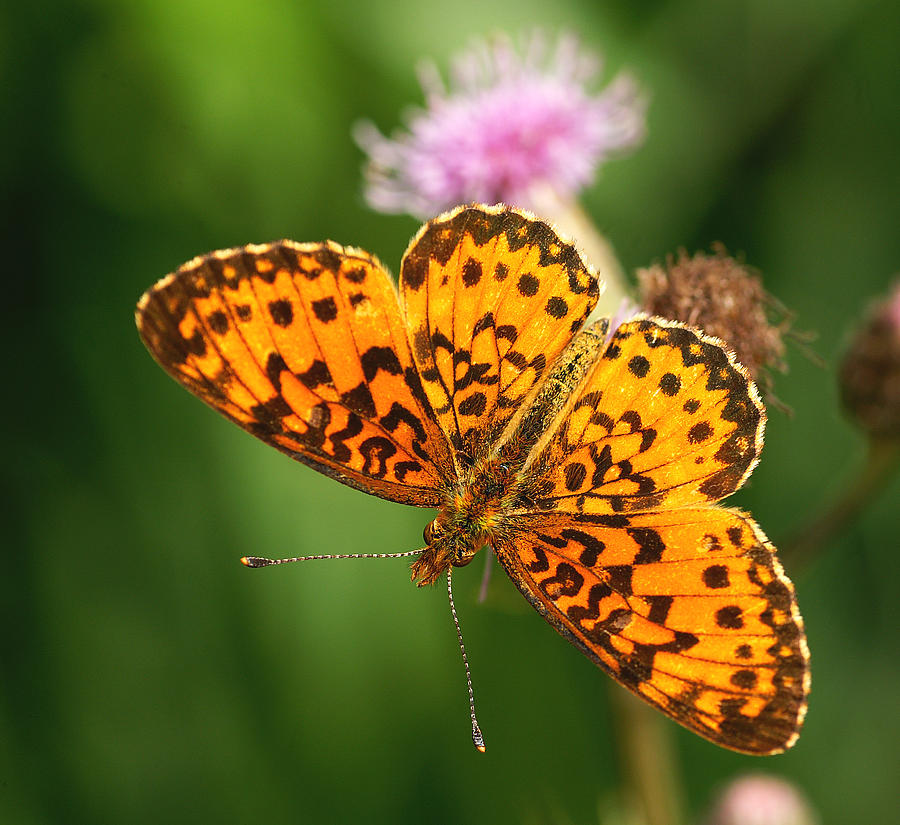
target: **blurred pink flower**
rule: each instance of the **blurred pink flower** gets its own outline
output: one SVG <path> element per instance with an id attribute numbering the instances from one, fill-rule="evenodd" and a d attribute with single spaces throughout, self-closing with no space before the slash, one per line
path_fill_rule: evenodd
<path id="1" fill-rule="evenodd" d="M 368 155 L 365 195 L 369 204 L 379 211 L 428 217 L 456 204 L 468 202 L 528 204 L 528 191 L 536 186 L 551 186 L 560 196 L 573 196 L 594 179 L 597 166 L 611 155 L 635 148 L 644 137 L 646 100 L 629 74 L 621 73 L 599 93 L 588 92 L 588 84 L 598 73 L 600 61 L 580 50 L 575 36 L 561 35 L 552 51 L 539 31 L 518 52 L 508 37 L 499 36 L 489 42 L 481 41 L 453 61 L 449 88 L 445 88 L 434 64 L 425 65 L 419 75 L 426 99 L 426 108 L 413 110 L 407 117 L 408 130 L 385 138 L 371 122 L 360 122 L 355 129 L 355 140 Z"/>
<path id="2" fill-rule="evenodd" d="M 711 814 L 706 821 L 710 825 L 815 825 L 818 821 L 808 803 L 798 789 L 788 782 L 777 777 L 758 774 L 747 774 L 731 782 L 720 795 Z"/>

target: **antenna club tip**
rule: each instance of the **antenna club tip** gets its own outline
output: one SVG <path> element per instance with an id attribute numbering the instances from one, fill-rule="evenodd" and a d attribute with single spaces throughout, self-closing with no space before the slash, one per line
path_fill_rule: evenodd
<path id="1" fill-rule="evenodd" d="M 481 730 L 476 724 L 473 724 L 472 737 L 473 743 L 475 747 L 480 753 L 486 753 L 486 748 Z"/>
<path id="2" fill-rule="evenodd" d="M 240 559 L 241 564 L 250 568 L 256 568 L 266 566 L 271 563 L 269 560 L 257 557 L 249 557 L 245 556 Z"/>

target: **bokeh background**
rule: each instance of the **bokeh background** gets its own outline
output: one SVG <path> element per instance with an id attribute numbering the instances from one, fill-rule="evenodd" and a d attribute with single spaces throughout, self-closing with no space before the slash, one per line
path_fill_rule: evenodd
<path id="1" fill-rule="evenodd" d="M 422 101 L 413 68 L 422 57 L 439 61 L 492 30 L 572 29 L 615 70 L 627 65 L 651 94 L 648 139 L 641 151 L 609 165 L 582 201 L 631 271 L 683 246 L 696 251 L 719 239 L 764 272 L 768 288 L 797 313 L 797 326 L 817 331 L 821 368 L 794 350 L 774 389 L 795 415 L 772 412 L 762 464 L 732 503 L 751 510 L 775 542 L 794 532 L 850 483 L 863 461 L 865 440 L 839 412 L 834 370 L 857 316 L 900 267 L 900 75 L 897 58 L 900 4 L 870 0 L 690 0 L 381 2 L 261 0 L 58 0 L 0 7 L 0 130 L 5 242 L 1 305 L 4 345 L 2 664 L 0 675 L 0 821 L 7 823 L 311 822 L 594 823 L 614 804 L 620 778 L 611 681 L 545 625 L 498 571 L 486 604 L 476 603 L 481 563 L 458 572 L 454 582 L 489 752 L 477 756 L 469 740 L 465 685 L 444 591 L 412 588 L 403 561 L 330 562 L 251 572 L 237 563 L 240 556 L 414 550 L 430 514 L 355 493 L 291 462 L 219 418 L 166 377 L 139 344 L 131 313 L 141 291 L 182 262 L 208 249 L 285 237 L 359 244 L 396 267 L 416 222 L 375 214 L 361 200 L 361 156 L 349 133 L 362 116 L 392 131 L 404 107 Z M 897 656 L 898 479 L 795 577 L 813 656 L 813 696 L 805 731 L 793 752 L 764 761 L 723 751 L 668 722 L 690 821 L 698 821 L 723 782 L 746 771 L 767 771 L 797 783 L 826 822 L 887 822 L 895 815 L 900 661 Z"/>

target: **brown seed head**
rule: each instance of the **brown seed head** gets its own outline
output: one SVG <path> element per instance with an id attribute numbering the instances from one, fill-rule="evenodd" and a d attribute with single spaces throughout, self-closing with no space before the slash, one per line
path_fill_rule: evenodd
<path id="1" fill-rule="evenodd" d="M 722 339 L 734 350 L 739 360 L 765 390 L 770 390 L 771 380 L 768 369 L 786 370 L 784 339 L 790 328 L 791 316 L 764 288 L 758 272 L 728 255 L 723 245 L 714 245 L 712 254 L 700 252 L 690 257 L 685 250 L 680 250 L 677 257 L 669 256 L 664 267 L 658 263 L 637 272 L 640 300 L 645 311 L 702 328 L 706 332 Z"/>

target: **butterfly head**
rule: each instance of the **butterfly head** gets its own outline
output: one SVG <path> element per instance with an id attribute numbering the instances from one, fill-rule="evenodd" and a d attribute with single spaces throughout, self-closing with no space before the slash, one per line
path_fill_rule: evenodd
<path id="1" fill-rule="evenodd" d="M 420 586 L 435 583 L 447 570 L 450 566 L 466 566 L 471 560 L 484 542 L 473 543 L 466 531 L 460 531 L 447 521 L 445 510 L 425 527 L 423 535 L 427 546 L 412 566 L 412 579 Z"/>
<path id="2" fill-rule="evenodd" d="M 480 548 L 489 543 L 496 534 L 504 529 L 504 517 L 515 490 L 515 475 L 511 468 L 495 459 L 475 464 L 469 475 L 448 498 L 440 513 L 423 531 L 427 546 L 412 568 L 413 579 L 420 585 L 434 583 L 450 566 L 461 567 L 470 563 Z"/>

